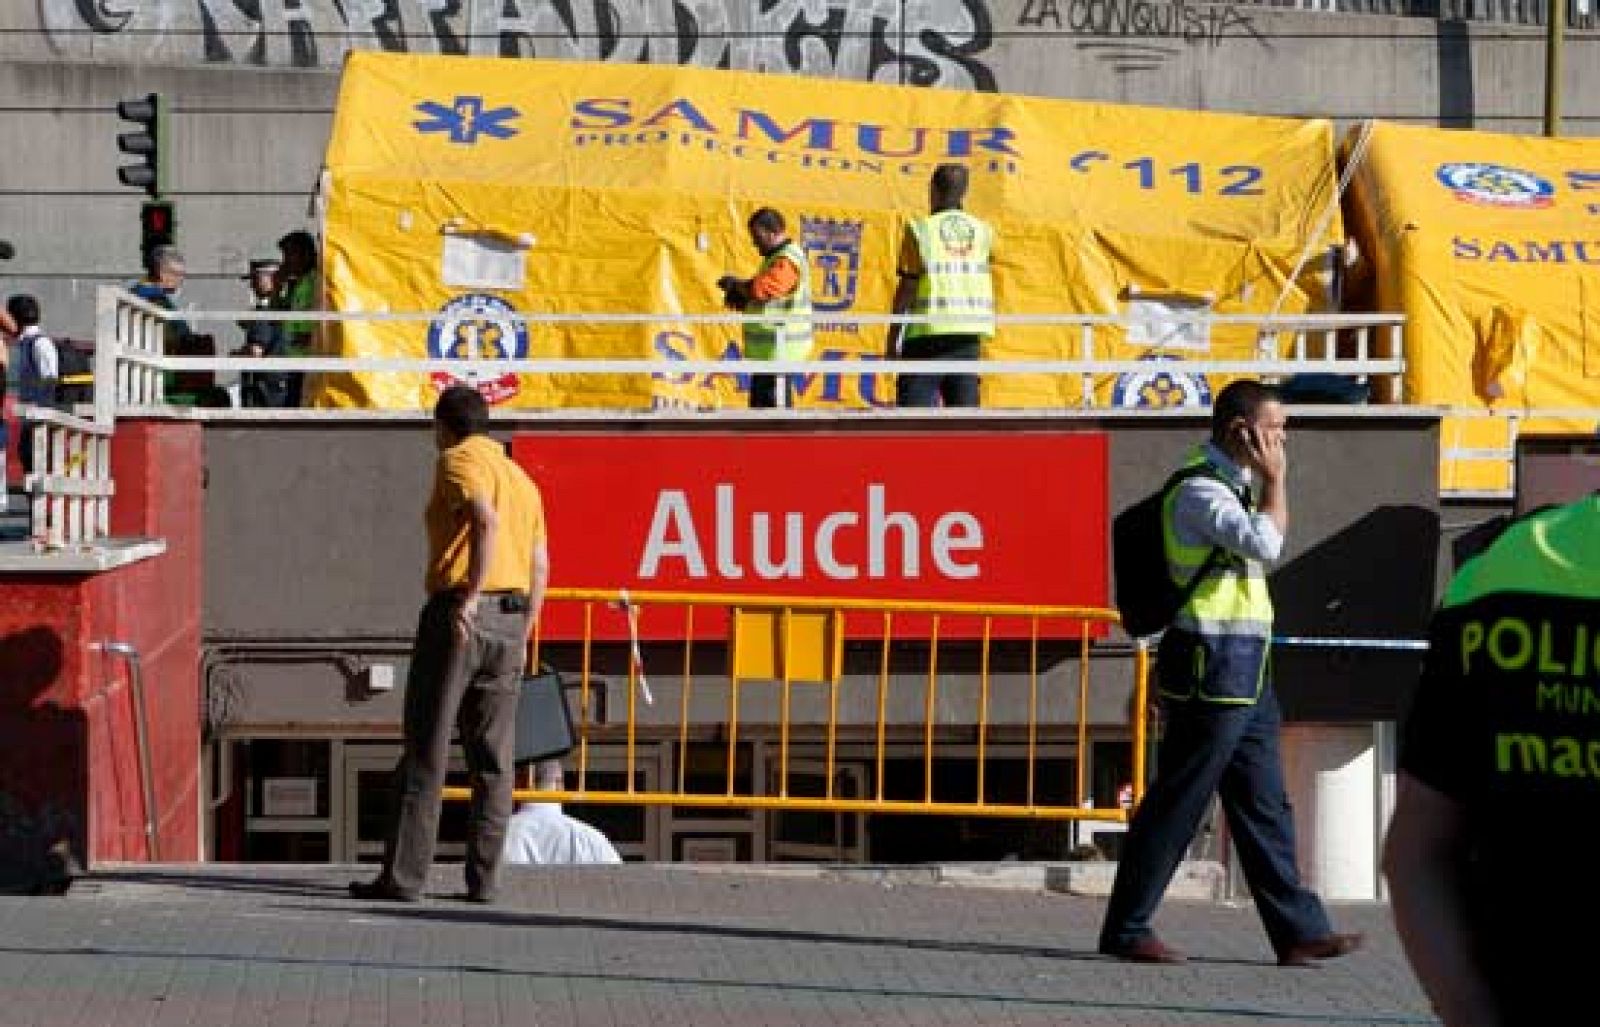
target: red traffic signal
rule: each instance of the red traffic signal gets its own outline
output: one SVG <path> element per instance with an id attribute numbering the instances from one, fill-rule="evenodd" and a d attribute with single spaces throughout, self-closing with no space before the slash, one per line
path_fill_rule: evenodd
<path id="1" fill-rule="evenodd" d="M 160 234 L 171 235 L 173 225 L 173 207 L 168 201 L 142 204 L 141 211 L 141 225 L 144 232 L 150 234 Z"/>
<path id="2" fill-rule="evenodd" d="M 152 249 L 158 246 L 174 245 L 176 237 L 176 229 L 174 205 L 169 201 L 150 201 L 142 204 L 140 211 L 141 239 L 141 254 L 147 258 Z"/>

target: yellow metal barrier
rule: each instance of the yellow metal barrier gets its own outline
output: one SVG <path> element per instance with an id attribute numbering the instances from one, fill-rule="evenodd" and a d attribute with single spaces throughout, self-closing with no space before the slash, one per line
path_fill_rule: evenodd
<path id="1" fill-rule="evenodd" d="M 569 589 L 551 589 L 545 611 L 560 604 L 581 604 L 582 638 L 576 645 L 577 671 L 562 666 L 565 677 L 576 677 L 576 788 L 566 791 L 517 791 L 518 800 L 850 813 L 932 814 L 1127 822 L 1127 809 L 1092 805 L 1087 780 L 1092 641 L 1101 628 L 1117 624 L 1115 610 L 1088 607 L 979 604 Z M 675 723 L 650 725 L 657 738 L 678 741 L 676 764 L 669 789 L 651 790 L 636 787 L 637 752 L 641 731 L 639 699 L 646 694 L 638 647 L 624 640 L 615 644 L 629 651 L 623 724 L 603 723 L 596 708 L 596 614 L 626 616 L 636 630 L 640 618 L 665 608 L 681 610 L 682 665 Z M 1075 730 L 1075 777 L 1066 804 L 1039 801 L 1037 775 L 1041 745 L 1040 639 L 1053 643 L 1076 642 Z M 1025 790 L 1022 802 L 990 802 L 986 777 L 991 743 L 991 657 L 997 645 L 1026 646 Z M 874 780 L 870 796 L 835 795 L 836 761 L 840 743 L 840 692 L 845 673 L 847 635 L 864 667 L 876 646 L 875 719 L 852 726 L 871 749 Z M 777 684 L 778 722 L 758 725 L 777 738 L 776 788 L 765 788 L 752 768 L 749 790 L 737 789 L 740 734 L 758 726 L 741 722 L 741 692 L 755 684 Z M 893 679 L 892 667 L 897 617 L 925 620 L 927 662 L 921 724 L 890 723 L 889 704 Z M 941 649 L 977 645 L 978 703 L 972 722 L 938 720 Z M 935 795 L 935 760 L 939 728 L 975 731 L 976 787 L 973 801 L 953 800 Z M 691 720 L 696 644 L 727 646 L 725 721 Z M 921 799 L 891 798 L 885 794 L 885 764 L 892 726 L 920 731 L 923 785 Z M 1145 793 L 1149 653 L 1140 646 L 1133 650 L 1133 692 L 1130 705 L 1131 777 L 1134 805 Z M 687 771 L 691 733 L 725 736 L 724 789 L 690 791 Z M 790 794 L 791 747 L 802 742 L 823 746 L 825 779 L 822 796 Z M 591 745 L 603 742 L 626 749 L 622 790 L 589 789 Z M 798 738 L 792 715 L 796 688 L 826 688 L 826 718 L 819 737 Z M 716 638 L 696 636 L 696 612 L 709 609 L 727 618 L 727 630 Z M 954 619 L 978 627 L 953 642 L 940 632 Z M 543 643 L 537 634 L 532 643 L 530 665 L 537 665 Z M 470 798 L 468 788 L 445 788 L 446 799 Z"/>

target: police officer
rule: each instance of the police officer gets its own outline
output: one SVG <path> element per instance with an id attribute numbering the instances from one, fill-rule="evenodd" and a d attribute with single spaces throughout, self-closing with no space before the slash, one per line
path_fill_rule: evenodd
<path id="1" fill-rule="evenodd" d="M 970 180 L 967 169 L 960 164 L 938 165 L 930 181 L 930 216 L 911 222 L 902 245 L 898 272 L 901 278 L 893 301 L 893 313 L 929 316 L 930 322 L 890 326 L 887 353 L 909 360 L 979 360 L 982 340 L 994 336 L 994 297 L 991 270 L 993 230 L 987 223 L 961 209 Z M 979 407 L 979 379 L 974 373 L 897 375 L 896 402 L 899 407 L 955 407 Z"/>
<path id="2" fill-rule="evenodd" d="M 241 375 L 241 400 L 245 407 L 275 408 L 286 406 L 289 389 L 289 377 L 281 373 L 247 372 Z M 239 325 L 244 334 L 244 343 L 233 355 L 257 357 L 277 357 L 285 355 L 285 340 L 282 322 L 269 321 L 240 321 Z M 251 292 L 250 309 L 260 311 L 277 309 L 277 278 L 281 264 L 279 260 L 263 258 L 250 260 L 248 273 L 242 277 Z"/>
<path id="3" fill-rule="evenodd" d="M 747 280 L 725 275 L 717 282 L 723 292 L 725 307 L 764 318 L 744 325 L 744 357 L 750 360 L 804 360 L 810 355 L 813 341 L 812 304 L 808 261 L 804 251 L 789 238 L 782 214 L 773 208 L 762 208 L 752 215 L 747 225 L 752 244 L 763 260 L 756 274 Z M 749 407 L 753 408 L 793 407 L 793 385 L 788 375 L 751 374 Z"/>
<path id="4" fill-rule="evenodd" d="M 1362 936 L 1334 933 L 1320 899 L 1300 882 L 1296 866 L 1292 813 L 1286 796 L 1279 746 L 1280 711 L 1270 681 L 1269 652 L 1274 612 L 1264 569 L 1281 557 L 1287 525 L 1285 415 L 1275 389 L 1254 380 L 1237 380 L 1222 390 L 1214 402 L 1210 440 L 1191 453 L 1189 464 L 1206 466 L 1207 473 L 1188 477 L 1170 491 L 1164 512 L 1168 571 L 1180 584 L 1204 573 L 1159 643 L 1157 677 L 1166 720 L 1159 746 L 1156 775 L 1129 826 L 1099 941 L 1100 952 L 1133 962 L 1178 963 L 1187 958 L 1155 936 L 1152 916 L 1213 798 L 1218 794 L 1257 909 L 1280 964 L 1292 967 L 1346 954 L 1361 946 Z M 1261 491 L 1259 508 L 1251 497 L 1252 488 Z"/>
<path id="5" fill-rule="evenodd" d="M 1600 808 L 1600 495 L 1516 519 L 1487 549 L 1461 566 L 1432 622 L 1428 655 L 1400 740 L 1397 802 L 1383 859 L 1395 920 L 1406 954 L 1437 1011 L 1447 1024 L 1547 1024 L 1587 1022 L 1594 1008 L 1594 936 L 1600 896 L 1593 880 L 1600 864 L 1600 835 L 1593 826 Z"/>

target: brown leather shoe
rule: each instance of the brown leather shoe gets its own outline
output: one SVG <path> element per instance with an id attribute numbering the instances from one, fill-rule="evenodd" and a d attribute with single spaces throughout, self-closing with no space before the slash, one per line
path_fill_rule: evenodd
<path id="1" fill-rule="evenodd" d="M 1187 962 L 1187 956 L 1162 942 L 1155 935 L 1148 935 L 1130 943 L 1122 944 L 1102 944 L 1099 951 L 1103 954 L 1131 962 L 1165 964 L 1179 964 Z"/>
<path id="2" fill-rule="evenodd" d="M 1364 935 L 1335 933 L 1323 938 L 1298 943 L 1279 952 L 1279 965 L 1301 967 L 1312 965 L 1313 961 L 1340 957 L 1356 951 L 1364 945 Z"/>

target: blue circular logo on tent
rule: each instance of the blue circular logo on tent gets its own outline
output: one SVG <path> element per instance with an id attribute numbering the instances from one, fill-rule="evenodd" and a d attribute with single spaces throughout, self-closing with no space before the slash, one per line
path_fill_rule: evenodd
<path id="1" fill-rule="evenodd" d="M 1151 370 L 1124 373 L 1118 376 L 1113 387 L 1112 401 L 1114 406 L 1126 408 L 1170 408 L 1188 406 L 1210 406 L 1211 391 L 1205 376 L 1176 371 L 1171 365 L 1176 362 L 1169 356 L 1141 358 L 1152 361 Z"/>
<path id="2" fill-rule="evenodd" d="M 432 357 L 446 359 L 521 359 L 529 354 L 529 339 L 526 323 L 516 319 L 514 307 L 497 296 L 473 293 L 453 298 L 441 309 L 439 318 L 431 322 L 427 338 L 428 353 Z M 491 405 L 504 402 L 521 391 L 517 374 L 509 372 L 498 375 L 469 371 L 459 375 L 437 371 L 430 376 L 439 392 L 459 383 L 475 387 Z"/>
<path id="3" fill-rule="evenodd" d="M 1497 164 L 1476 162 L 1442 164 L 1436 171 L 1436 179 L 1463 202 L 1502 208 L 1542 208 L 1552 205 L 1555 187 L 1552 182 L 1532 172 Z"/>

